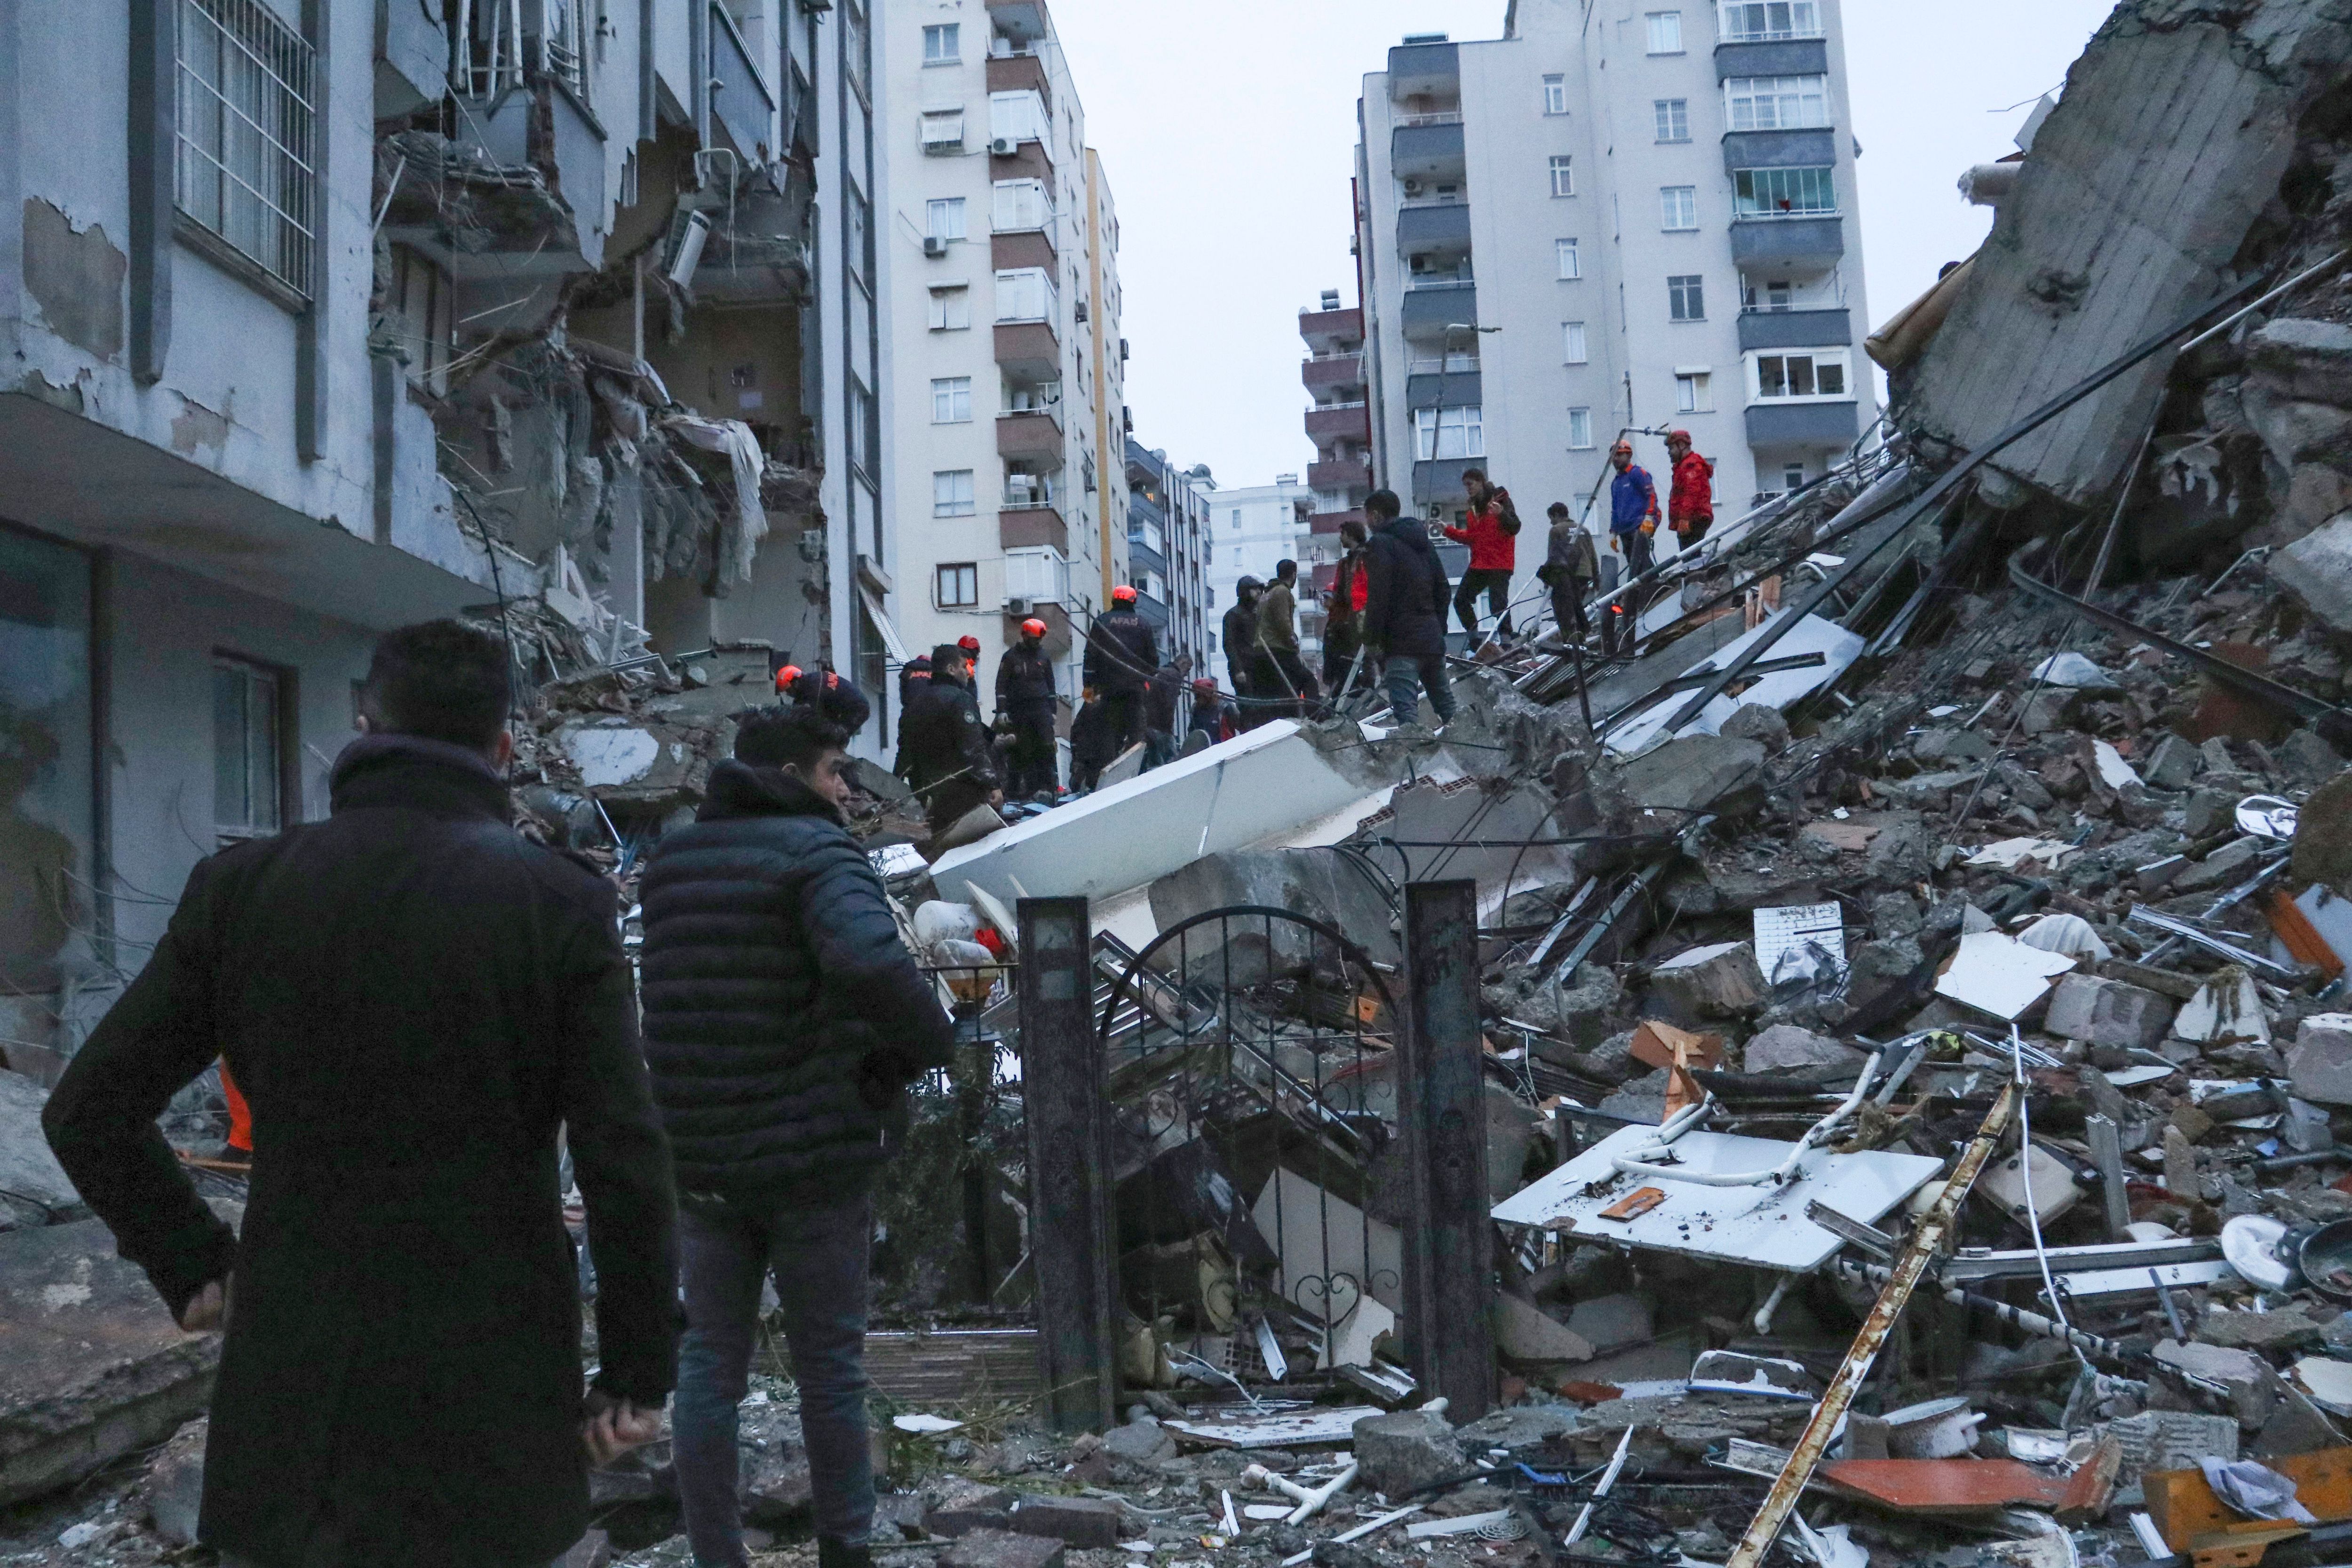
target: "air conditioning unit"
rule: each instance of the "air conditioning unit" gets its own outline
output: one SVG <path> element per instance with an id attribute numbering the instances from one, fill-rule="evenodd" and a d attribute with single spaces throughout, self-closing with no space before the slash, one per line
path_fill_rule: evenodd
<path id="1" fill-rule="evenodd" d="M 1423 187 L 1422 184 L 1418 179 L 1408 178 L 1403 181 L 1402 187 L 1404 195 L 1408 197 L 1416 197 L 1422 193 Z"/>
<path id="2" fill-rule="evenodd" d="M 949 244 L 946 238 L 935 236 L 924 237 L 922 244 L 923 253 L 926 258 L 941 258 L 947 256 Z"/>
<path id="3" fill-rule="evenodd" d="M 1005 602 L 1004 614 L 1009 618 L 1026 618 L 1033 614 L 1033 600 L 1024 596 L 1009 596 Z"/>
<path id="4" fill-rule="evenodd" d="M 999 157 L 1009 157 L 1017 154 L 1018 143 L 1015 139 L 1009 137 L 996 137 L 992 140 L 990 146 L 992 155 Z"/>
<path id="5" fill-rule="evenodd" d="M 1084 324 L 1089 321 L 1089 311 L 1087 304 L 1082 300 L 1075 305 L 1075 319 L 1077 323 Z"/>

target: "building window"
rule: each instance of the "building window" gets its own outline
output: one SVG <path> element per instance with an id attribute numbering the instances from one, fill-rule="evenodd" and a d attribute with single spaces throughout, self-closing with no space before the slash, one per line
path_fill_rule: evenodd
<path id="1" fill-rule="evenodd" d="M 848 417 L 848 455 L 853 468 L 871 477 L 878 471 L 877 458 L 879 447 L 878 403 L 874 395 L 853 376 L 847 383 Z"/>
<path id="2" fill-rule="evenodd" d="M 1794 490 L 1801 488 L 1805 482 L 1805 469 L 1801 460 L 1785 464 L 1782 476 L 1785 489 Z"/>
<path id="3" fill-rule="evenodd" d="M 1696 321 L 1705 320 L 1703 280 L 1702 275 L 1677 275 L 1667 278 L 1671 321 Z"/>
<path id="4" fill-rule="evenodd" d="M 946 24 L 923 26 L 923 62 L 926 66 L 956 64 L 960 62 L 960 24 Z"/>
<path id="5" fill-rule="evenodd" d="M 921 143 L 925 153 L 939 155 L 960 153 L 964 147 L 964 116 L 962 109 L 925 112 L 921 116 Z"/>
<path id="6" fill-rule="evenodd" d="M 979 601 L 977 563 L 942 563 L 936 568 L 936 600 L 939 608 L 977 608 Z"/>
<path id="7" fill-rule="evenodd" d="M 1736 171 L 1734 176 L 1736 212 L 1741 217 L 1833 215 L 1837 210 L 1832 167 L 1797 167 Z"/>
<path id="8" fill-rule="evenodd" d="M 1573 159 L 1569 155 L 1551 155 L 1549 162 L 1551 195 L 1555 197 L 1566 197 L 1574 195 Z"/>
<path id="9" fill-rule="evenodd" d="M 1482 407 L 1475 405 L 1438 408 L 1424 408 L 1414 411 L 1417 460 L 1437 460 L 1484 458 Z"/>
<path id="10" fill-rule="evenodd" d="M 1647 52 L 1652 55 L 1683 54 L 1682 16 L 1679 10 L 1646 13 L 1647 35 Z"/>
<path id="11" fill-rule="evenodd" d="M 1556 239 L 1556 256 L 1558 278 L 1562 280 L 1573 280 L 1580 278 L 1580 268 L 1577 240 L 1573 238 Z"/>
<path id="12" fill-rule="evenodd" d="M 933 287 L 929 291 L 929 328 L 934 331 L 967 330 L 971 326 L 970 289 L 966 284 Z"/>
<path id="13" fill-rule="evenodd" d="M 997 233 L 1039 231 L 1050 226 L 1054 214 L 1045 183 L 1035 178 L 994 182 L 992 200 L 992 228 Z"/>
<path id="14" fill-rule="evenodd" d="M 1589 407 L 1571 407 L 1567 411 L 1568 422 L 1568 445 L 1573 450 L 1586 450 L 1593 447 L 1591 412 Z"/>
<path id="15" fill-rule="evenodd" d="M 1847 385 L 1847 350 L 1831 349 L 1757 354 L 1752 357 L 1751 397 L 1759 401 L 1842 400 L 1850 396 Z"/>
<path id="16" fill-rule="evenodd" d="M 1045 141 L 1049 123 L 1041 95 L 1034 89 L 993 93 L 990 96 L 991 138 L 1014 142 Z"/>
<path id="17" fill-rule="evenodd" d="M 455 288 L 450 277 L 422 252 L 396 243 L 390 247 L 392 274 L 385 300 L 385 325 L 407 356 L 408 381 L 439 396 L 447 393 L 447 371 L 455 332 Z"/>
<path id="18" fill-rule="evenodd" d="M 1748 310 L 1784 312 L 1793 309 L 1793 284 L 1786 279 L 1768 280 L 1759 285 L 1751 279 L 1744 283 L 1744 308 Z"/>
<path id="19" fill-rule="evenodd" d="M 969 422 L 971 418 L 971 377 L 935 378 L 931 383 L 932 399 L 932 422 L 936 424 Z"/>
<path id="20" fill-rule="evenodd" d="M 1582 321 L 1563 322 L 1564 362 L 1570 365 L 1589 363 L 1586 323 Z"/>
<path id="21" fill-rule="evenodd" d="M 224 842 L 277 833 L 282 826 L 281 789 L 285 770 L 280 722 L 281 679 L 277 671 L 239 659 L 218 657 L 214 662 L 215 814 L 219 837 Z"/>
<path id="22" fill-rule="evenodd" d="M 856 0 L 847 0 L 843 8 L 842 53 L 848 77 L 859 98 L 870 101 L 871 56 L 871 36 L 869 20 L 866 11 Z"/>
<path id="23" fill-rule="evenodd" d="M 1656 141 L 1660 142 L 1685 142 L 1690 140 L 1686 99 L 1669 99 L 1654 101 Z"/>
<path id="24" fill-rule="evenodd" d="M 1553 74 L 1543 77 L 1544 111 L 1547 115 L 1563 115 L 1569 112 L 1567 86 L 1564 75 Z"/>
<path id="25" fill-rule="evenodd" d="M 1719 40 L 1725 42 L 1773 41 L 1822 37 L 1817 0 L 1718 0 Z"/>
<path id="26" fill-rule="evenodd" d="M 1711 375 L 1706 372 L 1679 372 L 1675 375 L 1677 413 L 1688 414 L 1712 411 L 1710 386 Z"/>
<path id="27" fill-rule="evenodd" d="M 306 300 L 312 293 L 315 204 L 313 52 L 309 43 L 276 18 L 262 0 L 178 0 L 174 5 L 177 98 L 174 203 L 179 213 Z"/>
<path id="28" fill-rule="evenodd" d="M 1728 78 L 1725 84 L 1727 127 L 1735 132 L 1820 128 L 1829 125 L 1825 76 Z"/>
<path id="29" fill-rule="evenodd" d="M 80 552 L 0 524 L 0 732 L 6 735 L 5 849 L 0 856 L 0 985 L 10 996 L 55 991 L 61 982 L 60 965 L 78 944 L 78 934 L 99 928 L 88 896 L 95 837 L 98 749 L 93 733 L 92 620 L 94 608 L 91 558 Z"/>
<path id="30" fill-rule="evenodd" d="M 927 202 L 927 234 L 929 237 L 950 241 L 959 241 L 967 237 L 965 199 L 961 197 L 932 199 Z"/>
<path id="31" fill-rule="evenodd" d="M 1664 231 L 1687 231 L 1698 228 L 1695 186 L 1670 186 L 1661 188 L 1662 226 Z"/>
<path id="32" fill-rule="evenodd" d="M 974 470 L 934 471 L 934 518 L 954 518 L 973 516 L 976 510 Z"/>
<path id="33" fill-rule="evenodd" d="M 996 274 L 997 322 L 1051 321 L 1057 317 L 1057 292 L 1051 276 L 1043 268 L 1023 268 L 1000 271 Z"/>

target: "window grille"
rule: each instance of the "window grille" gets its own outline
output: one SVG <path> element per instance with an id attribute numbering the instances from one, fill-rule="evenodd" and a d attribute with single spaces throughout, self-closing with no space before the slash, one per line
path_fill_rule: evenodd
<path id="1" fill-rule="evenodd" d="M 174 193 L 176 210 L 307 300 L 313 292 L 316 195 L 313 49 L 257 0 L 180 0 L 175 8 L 177 120 Z"/>

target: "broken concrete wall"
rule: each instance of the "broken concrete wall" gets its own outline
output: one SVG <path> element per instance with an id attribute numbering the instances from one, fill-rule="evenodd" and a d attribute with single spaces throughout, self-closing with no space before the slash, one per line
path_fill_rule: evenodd
<path id="1" fill-rule="evenodd" d="M 2300 119 L 2337 79 L 2352 12 L 2344 0 L 2271 0 L 2226 7 L 2186 0 L 2126 0 L 2070 71 L 2064 97 L 2040 129 L 2022 171 L 1940 332 L 1896 388 L 1902 424 L 1929 447 L 1974 448 L 2085 374 L 2223 290 L 2263 258 L 2246 249 L 2258 220 L 2282 205 Z M 1998 465 L 2074 503 L 2111 492 L 2140 442 L 2171 360 L 2162 353 L 2008 448 Z"/>

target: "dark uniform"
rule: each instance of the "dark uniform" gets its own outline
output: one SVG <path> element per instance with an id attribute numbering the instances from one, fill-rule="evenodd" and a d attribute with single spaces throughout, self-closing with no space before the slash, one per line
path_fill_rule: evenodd
<path id="1" fill-rule="evenodd" d="M 1236 581 L 1235 603 L 1223 613 L 1222 631 L 1230 682 L 1246 722 L 1251 699 L 1255 694 L 1255 661 L 1257 640 L 1258 606 L 1264 584 L 1255 577 L 1244 575 Z"/>
<path id="2" fill-rule="evenodd" d="M 1030 646 L 1025 640 L 1008 649 L 1001 658 L 994 685 L 998 721 L 1011 725 L 1010 795 L 1024 799 L 1041 792 L 1050 795 L 1058 787 L 1058 772 L 1055 734 L 1056 701 L 1054 662 L 1042 646 Z"/>
<path id="3" fill-rule="evenodd" d="M 1133 607 L 1118 606 L 1095 618 L 1084 660 L 1084 681 L 1102 693 L 1103 706 L 1108 710 L 1117 755 L 1141 740 L 1144 727 L 1143 696 L 1150 679 L 1160 668 L 1160 660 L 1153 628 Z"/>
<path id="4" fill-rule="evenodd" d="M 1097 787 L 1100 773 L 1118 754 L 1111 727 L 1111 718 L 1098 695 L 1095 699 L 1083 704 L 1073 719 L 1070 739 L 1073 790 L 1087 791 Z"/>
<path id="5" fill-rule="evenodd" d="M 930 681 L 914 686 L 902 726 L 900 758 L 904 778 L 924 804 L 927 820 L 934 836 L 981 804 L 1002 786 L 987 728 L 981 719 L 975 696 L 967 682 L 961 651 L 950 646 L 936 650 Z"/>

